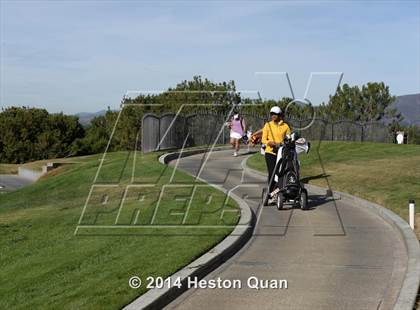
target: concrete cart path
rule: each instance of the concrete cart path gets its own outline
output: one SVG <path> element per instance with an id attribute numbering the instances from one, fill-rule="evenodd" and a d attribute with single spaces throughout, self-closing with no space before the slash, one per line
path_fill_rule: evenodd
<path id="1" fill-rule="evenodd" d="M 241 168 L 241 162 L 247 156 L 232 157 L 230 150 L 211 154 L 199 176 L 208 182 L 218 184 L 227 189 L 243 184 L 233 192 L 244 198 L 252 208 L 257 218 L 254 235 L 244 248 L 223 265 L 208 275 L 205 279 L 240 279 L 242 284 L 242 289 L 190 289 L 166 307 L 169 309 L 343 309 L 392 309 L 403 281 L 407 260 L 407 255 L 403 243 L 396 230 L 375 214 L 340 200 L 336 200 L 318 194 L 310 193 L 310 210 L 306 211 L 288 208 L 280 211 L 273 206 L 260 208 L 261 190 L 265 184 L 261 179 L 245 174 Z M 247 279 L 252 276 L 265 280 L 278 279 L 288 281 L 288 289 L 251 289 L 247 287 Z M 201 163 L 207 158 L 205 153 L 179 159 L 178 168 L 194 175 L 199 174 Z"/>
<path id="2" fill-rule="evenodd" d="M 34 182 L 33 181 L 33 180 L 21 177 L 17 175 L 1 175 L 0 173 L 0 191 L 6 191 L 15 190 L 22 187 L 26 186 Z"/>

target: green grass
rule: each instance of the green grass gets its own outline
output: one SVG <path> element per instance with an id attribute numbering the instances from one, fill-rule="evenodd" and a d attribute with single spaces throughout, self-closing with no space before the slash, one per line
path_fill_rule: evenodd
<path id="1" fill-rule="evenodd" d="M 407 219 L 408 213 L 407 209 L 409 199 L 414 199 L 420 203 L 420 145 L 401 145 L 377 143 L 337 142 L 322 141 L 320 146 L 318 142 L 313 142 L 311 152 L 307 155 L 300 156 L 301 166 L 301 178 L 311 184 L 327 187 L 327 179 L 332 189 L 352 194 L 380 204 L 400 215 L 403 219 Z M 255 154 L 247 162 L 249 167 L 266 172 L 264 157 L 259 154 Z M 322 168 L 321 161 L 324 165 L 325 175 Z M 319 145 L 319 153 L 316 151 Z"/>
<path id="2" fill-rule="evenodd" d="M 101 202 L 104 196 L 101 188 L 94 190 L 81 224 L 95 225 L 93 229 L 81 229 L 78 235 L 74 233 L 99 164 L 99 155 L 80 158 L 75 164 L 62 166 L 59 173 L 52 174 L 29 186 L 18 191 L 0 195 L 0 268 L 1 272 L 0 309 L 117 309 L 125 305 L 146 291 L 144 286 L 137 290 L 128 287 L 128 279 L 134 274 L 144 279 L 148 276 L 169 276 L 198 257 L 223 239 L 233 228 L 202 229 L 200 235 L 185 230 L 161 229 L 149 230 L 147 235 L 143 234 L 132 225 L 134 211 L 140 209 L 139 224 L 147 223 L 153 213 L 153 190 L 147 193 L 145 202 L 139 208 L 139 193 L 135 190 L 127 193 L 126 202 L 118 224 L 131 225 L 134 229 L 95 229 L 96 225 L 114 225 L 119 206 L 115 202 L 121 188 L 131 183 L 133 163 L 133 153 L 120 153 L 108 154 L 97 180 L 101 183 L 116 182 L 121 185 L 106 192 L 110 201 L 105 207 Z M 218 211 L 225 195 L 211 188 L 205 187 L 197 192 L 187 222 L 214 225 L 221 223 Z M 172 169 L 157 162 L 158 153 L 152 153 L 136 159 L 134 181 L 138 183 L 156 183 L 158 188 L 162 185 L 167 184 L 172 173 Z M 176 209 L 183 209 L 183 202 L 176 201 L 173 196 L 163 196 L 160 210 L 156 217 L 156 223 L 170 225 L 179 223 L 183 216 L 170 213 Z M 177 171 L 173 182 L 177 184 L 192 183 L 192 177 Z M 233 225 L 238 221 L 238 216 L 228 212 L 223 223 Z M 183 188 L 169 193 L 188 196 L 190 190 Z M 196 207 L 204 205 L 196 202 L 208 202 L 205 206 L 207 213 L 203 215 Z M 238 212 L 237 205 L 229 200 L 228 207 Z M 208 200 L 209 194 L 213 194 L 212 201 Z"/>

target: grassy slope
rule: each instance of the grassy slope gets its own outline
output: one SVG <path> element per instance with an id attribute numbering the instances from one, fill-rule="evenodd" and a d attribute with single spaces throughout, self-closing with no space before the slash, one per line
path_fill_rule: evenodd
<path id="1" fill-rule="evenodd" d="M 8 164 L 0 163 L 0 174 L 16 174 L 18 173 L 18 169 L 19 167 L 23 167 L 37 171 L 41 171 L 43 166 L 50 162 L 66 164 L 69 164 L 80 163 L 88 161 L 92 156 L 84 156 L 82 157 L 60 158 L 55 159 L 43 160 L 36 161 L 22 164 Z"/>
<path id="2" fill-rule="evenodd" d="M 18 165 L 14 164 L 0 164 L 0 174 L 17 174 L 18 172 Z"/>
<path id="3" fill-rule="evenodd" d="M 408 214 L 408 199 L 414 199 L 420 203 L 420 145 L 402 145 L 375 143 L 337 142 L 322 141 L 320 145 L 318 141 L 312 144 L 313 148 L 309 154 L 300 156 L 301 166 L 301 178 L 306 179 L 311 184 L 327 187 L 327 179 L 332 189 L 350 193 L 378 203 L 392 210 L 406 219 Z M 248 160 L 248 165 L 252 168 L 262 171 L 266 171 L 264 158 L 257 153 Z M 327 178 L 323 177 L 322 160 Z M 317 151 L 319 145 L 319 156 Z"/>
<path id="4" fill-rule="evenodd" d="M 120 308 L 146 291 L 143 285 L 138 291 L 128 287 L 128 278 L 136 274 L 143 279 L 148 276 L 168 276 L 181 268 L 223 239 L 232 230 L 227 228 L 219 229 L 217 234 L 197 236 L 191 235 L 165 236 L 161 234 L 144 236 L 138 234 L 116 235 L 97 235 L 75 236 L 74 232 L 99 163 L 99 156 L 92 156 L 76 164 L 62 167 L 62 172 L 42 179 L 29 187 L 0 196 L 0 267 L 2 280 L 0 287 L 0 309 L 113 309 Z M 131 176 L 131 157 L 127 157 L 125 153 L 114 153 L 107 156 L 99 181 L 112 182 L 119 179 L 120 184 L 128 184 Z M 156 153 L 144 156 L 136 162 L 136 181 L 145 180 L 166 185 L 173 169 L 158 164 Z M 192 178 L 182 173 L 177 173 L 175 180 L 181 182 L 191 182 Z M 214 191 L 215 198 L 210 206 L 217 207 L 216 202 L 223 200 L 223 194 Z M 128 160 L 125 169 L 120 165 Z M 229 207 L 238 208 L 231 201 Z"/>

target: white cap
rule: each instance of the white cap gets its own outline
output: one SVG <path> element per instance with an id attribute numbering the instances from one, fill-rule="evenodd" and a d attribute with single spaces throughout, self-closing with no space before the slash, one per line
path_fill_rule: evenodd
<path id="1" fill-rule="evenodd" d="M 281 107 L 275 106 L 274 106 L 270 109 L 270 113 L 280 114 L 282 112 L 280 108 Z"/>

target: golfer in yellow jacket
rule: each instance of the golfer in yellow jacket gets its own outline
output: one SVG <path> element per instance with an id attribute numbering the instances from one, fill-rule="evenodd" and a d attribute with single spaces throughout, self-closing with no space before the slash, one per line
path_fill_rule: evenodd
<path id="1" fill-rule="evenodd" d="M 284 121 L 284 115 L 281 110 L 279 106 L 273 106 L 270 111 L 271 121 L 266 123 L 263 128 L 262 139 L 262 143 L 266 145 L 265 153 L 265 157 L 268 173 L 268 178 L 269 190 L 271 193 L 274 189 L 274 181 L 273 174 L 276 164 L 277 152 L 284 139 L 286 135 L 291 133 L 289 126 Z"/>

